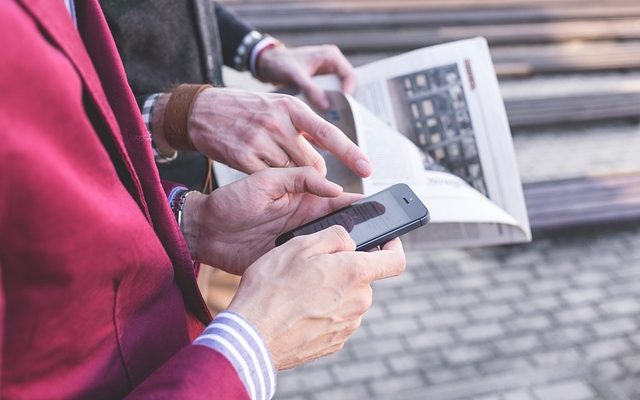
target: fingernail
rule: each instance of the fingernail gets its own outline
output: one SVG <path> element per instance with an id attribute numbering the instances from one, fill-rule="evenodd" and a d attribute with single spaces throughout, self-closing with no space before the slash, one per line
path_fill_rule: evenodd
<path id="1" fill-rule="evenodd" d="M 322 99 L 320 103 L 321 108 L 325 111 L 329 110 L 330 106 L 330 102 L 326 99 Z"/>
<path id="2" fill-rule="evenodd" d="M 361 175 L 365 175 L 365 176 L 369 175 L 371 168 L 370 164 L 365 160 L 361 159 L 356 162 L 356 169 Z"/>

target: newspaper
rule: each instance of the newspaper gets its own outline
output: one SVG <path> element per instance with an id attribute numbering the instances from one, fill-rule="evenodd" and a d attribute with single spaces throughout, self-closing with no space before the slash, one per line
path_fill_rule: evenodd
<path id="1" fill-rule="evenodd" d="M 332 75 L 315 79 L 328 92 L 332 108 L 322 116 L 340 128 L 370 157 L 374 172 L 370 178 L 360 179 L 329 154 L 322 153 L 327 162 L 328 178 L 342 185 L 346 190 L 370 195 L 397 183 L 407 183 L 430 210 L 431 222 L 427 226 L 410 233 L 402 240 L 409 249 L 491 245 L 531 241 L 531 233 L 506 113 L 486 40 L 480 37 L 421 49 L 372 63 L 356 69 L 358 85 L 353 96 L 341 94 L 339 81 Z M 215 170 L 219 185 L 223 185 L 239 178 L 237 172 L 216 163 Z"/>

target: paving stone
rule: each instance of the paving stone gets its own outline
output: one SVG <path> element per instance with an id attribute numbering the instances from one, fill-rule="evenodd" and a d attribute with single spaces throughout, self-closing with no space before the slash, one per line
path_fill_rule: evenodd
<path id="1" fill-rule="evenodd" d="M 501 357 L 486 361 L 482 362 L 478 364 L 478 368 L 483 374 L 488 374 L 501 373 L 506 371 L 523 370 L 532 368 L 532 364 L 527 357 L 516 357 L 508 358 L 504 356 L 499 356 Z"/>
<path id="2" fill-rule="evenodd" d="M 571 326 L 554 327 L 543 332 L 542 335 L 544 341 L 547 346 L 556 348 L 562 346 L 577 344 L 587 341 L 591 338 L 592 333 L 585 326 L 579 325 L 569 325 Z"/>
<path id="3" fill-rule="evenodd" d="M 605 314 L 614 315 L 627 315 L 640 313 L 640 302 L 636 298 L 632 297 L 625 297 L 621 298 L 617 298 L 605 301 L 600 304 L 600 307 Z"/>
<path id="4" fill-rule="evenodd" d="M 486 300 L 491 301 L 502 301 L 514 299 L 524 298 L 524 289 L 518 284 L 513 283 L 493 288 L 489 291 L 483 292 L 483 296 Z"/>
<path id="5" fill-rule="evenodd" d="M 637 280 L 630 279 L 632 280 L 624 280 L 620 282 L 615 283 L 606 285 L 605 289 L 609 297 L 614 298 L 624 296 L 632 296 L 637 295 L 640 287 L 640 282 Z"/>
<path id="6" fill-rule="evenodd" d="M 538 398 L 542 400 L 552 400 L 556 399 L 569 400 L 585 400 L 594 398 L 596 394 L 592 388 L 584 381 L 578 380 L 573 380 L 569 381 L 559 382 L 538 387 L 533 389 L 533 391 Z"/>
<path id="7" fill-rule="evenodd" d="M 597 363 L 594 368 L 595 373 L 598 377 L 602 379 L 613 380 L 617 380 L 623 376 L 626 372 L 624 368 L 620 364 L 617 360 L 609 360 L 603 362 Z"/>
<path id="8" fill-rule="evenodd" d="M 337 381 L 341 383 L 348 383 L 370 379 L 378 378 L 389 373 L 389 371 L 385 364 L 380 360 L 373 360 L 371 361 L 357 361 L 334 365 L 332 368 Z"/>
<path id="9" fill-rule="evenodd" d="M 450 289 L 455 290 L 461 290 L 478 289 L 482 288 L 487 287 L 491 284 L 489 278 L 484 275 L 480 274 L 471 274 L 469 275 L 463 275 L 454 279 L 449 280 L 447 284 Z"/>
<path id="10" fill-rule="evenodd" d="M 405 373 L 411 371 L 416 371 L 421 369 L 422 365 L 418 359 L 415 354 L 402 353 L 402 354 L 393 355 L 386 358 L 391 369 L 394 373 Z M 435 357 L 439 357 L 436 354 Z"/>
<path id="11" fill-rule="evenodd" d="M 478 306 L 470 307 L 467 309 L 468 313 L 472 319 L 477 321 L 494 320 L 498 320 L 507 318 L 513 315 L 514 313 L 513 309 L 507 304 L 482 304 Z"/>
<path id="12" fill-rule="evenodd" d="M 373 287 L 373 298 L 375 303 L 394 300 L 395 299 L 401 298 L 400 287 L 385 287 L 379 288 Z"/>
<path id="13" fill-rule="evenodd" d="M 405 337 L 409 349 L 414 350 L 419 350 L 437 348 L 449 344 L 453 342 L 453 337 L 448 331 L 425 331 Z"/>
<path id="14" fill-rule="evenodd" d="M 541 330 L 548 328 L 551 324 L 550 319 L 545 315 L 528 315 L 530 316 L 525 316 L 513 318 L 506 322 L 506 324 L 510 331 L 515 332 L 532 331 L 536 331 Z"/>
<path id="15" fill-rule="evenodd" d="M 400 338 L 396 336 L 389 336 L 379 339 L 372 339 L 355 343 L 352 344 L 349 348 L 350 352 L 358 359 L 362 359 L 374 357 L 378 357 L 390 354 L 401 352 L 404 348 Z"/>
<path id="16" fill-rule="evenodd" d="M 597 271 L 587 270 L 585 271 L 580 271 L 572 275 L 570 278 L 576 285 L 585 286 L 593 286 L 602 285 L 607 283 L 612 279 L 610 271 Z"/>
<path id="17" fill-rule="evenodd" d="M 431 310 L 432 308 L 430 301 L 426 298 L 422 297 L 411 297 L 389 303 L 387 306 L 390 315 L 395 315 L 399 316 L 404 315 L 409 315 L 422 314 L 423 312 Z"/>
<path id="18" fill-rule="evenodd" d="M 335 387 L 333 388 L 317 392 L 312 396 L 316 400 L 344 400 L 365 399 L 370 397 L 370 395 L 366 388 L 362 383 L 357 385 L 347 385 Z"/>
<path id="19" fill-rule="evenodd" d="M 627 333 L 638 332 L 638 326 L 636 322 L 631 318 L 625 317 L 607 321 L 601 321 L 593 324 L 592 327 L 598 336 L 602 338 L 619 335 Z"/>
<path id="20" fill-rule="evenodd" d="M 484 395 L 480 397 L 477 397 L 473 400 L 503 400 L 503 398 L 499 395 Z"/>
<path id="21" fill-rule="evenodd" d="M 629 340 L 637 347 L 635 348 L 640 348 L 640 333 L 637 333 L 629 336 Z"/>
<path id="22" fill-rule="evenodd" d="M 598 318 L 598 314 L 593 306 L 580 306 L 582 307 L 570 308 L 564 309 L 554 314 L 556 319 L 563 324 L 584 323 L 593 321 Z"/>
<path id="23" fill-rule="evenodd" d="M 621 358 L 621 363 L 628 372 L 632 375 L 640 375 L 640 354 L 631 354 L 633 355 L 628 355 Z"/>
<path id="24" fill-rule="evenodd" d="M 501 283 L 518 282 L 527 281 L 533 279 L 533 273 L 526 269 L 516 269 L 512 267 L 505 269 L 499 271 L 495 273 L 495 280 Z"/>
<path id="25" fill-rule="evenodd" d="M 535 272 L 539 277 L 557 279 L 568 276 L 576 270 L 576 266 L 573 260 L 566 260 L 564 254 L 558 254 L 558 249 L 554 249 L 554 254 L 548 254 L 548 263 L 543 263 L 535 265 Z M 568 249 L 569 254 L 575 256 L 576 250 L 572 249 Z"/>
<path id="26" fill-rule="evenodd" d="M 297 371 L 294 374 L 293 371 L 289 371 L 278 374 L 277 390 L 278 394 L 285 395 L 296 392 L 314 391 L 332 385 L 333 379 L 327 369 L 315 368 L 313 369 L 309 369 Z"/>
<path id="27" fill-rule="evenodd" d="M 565 349 L 537 352 L 530 355 L 537 365 L 544 366 L 551 366 L 576 363 L 584 361 L 582 357 L 575 348 L 565 348 Z"/>
<path id="28" fill-rule="evenodd" d="M 556 310 L 561 307 L 560 302 L 555 294 L 551 294 L 549 295 L 539 295 L 525 298 L 514 303 L 514 307 L 517 312 L 524 314 L 535 313 L 535 312 Z"/>
<path id="29" fill-rule="evenodd" d="M 595 266 L 608 266 L 619 265 L 621 259 L 619 255 L 611 251 L 606 252 L 601 249 L 596 253 L 592 252 L 586 257 L 582 257 L 577 260 L 578 264 L 587 266 L 592 268 Z M 609 243 L 606 247 L 610 247 L 614 243 Z"/>
<path id="30" fill-rule="evenodd" d="M 400 392 L 411 389 L 417 388 L 426 385 L 426 382 L 422 375 L 417 373 L 413 373 L 407 375 L 390 377 L 376 380 L 370 385 L 373 393 L 378 396 L 382 396 Z"/>
<path id="31" fill-rule="evenodd" d="M 570 290 L 562 292 L 562 296 L 565 300 L 565 301 L 571 305 L 579 305 L 587 303 L 591 303 L 596 302 L 600 300 L 604 297 L 604 293 L 602 289 L 598 288 L 584 288 L 580 289 Z"/>
<path id="32" fill-rule="evenodd" d="M 515 391 L 510 391 L 502 393 L 502 399 L 505 400 L 536 400 L 531 393 L 527 390 L 513 390 Z"/>
<path id="33" fill-rule="evenodd" d="M 463 345 L 443 351 L 443 357 L 449 364 L 456 365 L 468 364 L 484 360 L 492 356 L 491 352 L 486 348 L 479 346 L 472 346 Z"/>
<path id="34" fill-rule="evenodd" d="M 569 287 L 569 282 L 564 279 L 536 279 L 526 284 L 527 289 L 529 293 L 536 294 L 540 294 L 559 291 L 563 290 Z"/>
<path id="35" fill-rule="evenodd" d="M 537 245 L 539 247 L 549 247 L 549 242 L 545 243 L 541 240 L 540 240 L 533 244 L 529 250 L 530 251 L 520 252 L 513 252 L 509 254 L 504 257 L 504 264 L 508 267 L 513 264 L 520 265 L 536 265 L 541 263 L 543 259 L 542 255 L 539 251 L 535 251 L 534 247 Z"/>
<path id="36" fill-rule="evenodd" d="M 379 302 L 373 302 L 372 306 L 367 311 L 365 314 L 364 319 L 367 321 L 373 321 L 382 319 L 387 318 L 388 314 L 389 315 L 381 305 L 383 303 Z"/>
<path id="37" fill-rule="evenodd" d="M 636 280 L 640 279 L 640 263 L 636 265 L 626 266 L 619 268 L 615 268 L 614 272 L 616 276 L 625 280 L 632 280 L 636 281 Z"/>
<path id="38" fill-rule="evenodd" d="M 463 307 L 472 304 L 476 304 L 479 302 L 479 298 L 476 294 L 469 292 L 463 292 L 459 293 L 450 294 L 435 296 L 433 299 L 438 308 L 454 308 Z"/>
<path id="39" fill-rule="evenodd" d="M 458 267 L 460 271 L 463 275 L 489 271 L 495 270 L 500 265 L 494 260 L 474 260 L 470 259 L 459 263 Z"/>
<path id="40" fill-rule="evenodd" d="M 438 311 L 436 312 L 426 313 L 420 317 L 422 325 L 430 329 L 442 328 L 446 327 L 457 326 L 463 325 L 467 323 L 467 319 L 464 314 L 460 311 Z"/>
<path id="41" fill-rule="evenodd" d="M 478 371 L 472 366 L 462 366 L 464 367 L 450 368 L 443 368 L 427 372 L 426 375 L 428 379 L 432 384 L 437 385 L 450 382 L 464 382 L 464 380 L 476 377 L 478 376 Z"/>
<path id="42" fill-rule="evenodd" d="M 625 340 L 619 338 L 613 339 L 605 340 L 586 345 L 585 350 L 587 357 L 590 361 L 594 361 L 611 358 L 625 353 L 629 350 L 629 346 Z"/>
<path id="43" fill-rule="evenodd" d="M 372 323 L 367 326 L 369 331 L 375 336 L 411 333 L 418 330 L 418 324 L 413 316 L 409 316 L 407 317 L 395 317 L 389 318 Z"/>
<path id="44" fill-rule="evenodd" d="M 495 342 L 495 346 L 500 354 L 504 354 L 511 355 L 524 353 L 529 352 L 536 348 L 540 346 L 541 342 L 537 336 L 532 334 L 527 335 L 512 337 Z"/>
<path id="45" fill-rule="evenodd" d="M 419 282 L 407 285 L 399 289 L 403 297 L 424 296 L 425 298 L 432 299 L 433 297 L 445 292 L 445 288 L 443 284 L 438 281 L 430 280 L 426 282 Z"/>
<path id="46" fill-rule="evenodd" d="M 484 341 L 502 336 L 506 333 L 504 329 L 499 323 L 489 323 L 473 325 L 462 328 L 457 329 L 457 334 L 464 342 Z"/>

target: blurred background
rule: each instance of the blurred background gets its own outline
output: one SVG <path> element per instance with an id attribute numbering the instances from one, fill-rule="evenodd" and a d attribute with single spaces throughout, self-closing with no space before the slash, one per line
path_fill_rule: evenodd
<path id="1" fill-rule="evenodd" d="M 337 44 L 355 66 L 425 46 L 476 36 L 488 38 L 508 113 L 534 236 L 532 244 L 466 250 L 462 249 L 409 253 L 406 274 L 374 285 L 374 303 L 361 328 L 340 353 L 279 375 L 277 399 L 438 399 L 523 400 L 640 399 L 640 0 L 226 0 L 222 1 L 264 33 L 269 33 L 289 45 Z M 271 89 L 246 75 L 224 70 L 228 86 L 267 90 Z M 209 293 L 221 291 L 220 287 L 210 287 Z"/>

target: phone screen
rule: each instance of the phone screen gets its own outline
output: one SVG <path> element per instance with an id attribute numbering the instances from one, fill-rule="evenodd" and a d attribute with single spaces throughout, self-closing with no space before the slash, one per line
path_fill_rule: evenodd
<path id="1" fill-rule="evenodd" d="M 374 195 L 355 203 L 341 211 L 316 221 L 312 224 L 297 229 L 292 232 L 294 237 L 314 233 L 334 225 L 342 225 L 358 245 L 378 237 L 394 229 L 412 222 L 409 216 L 390 191 L 383 191 Z"/>

